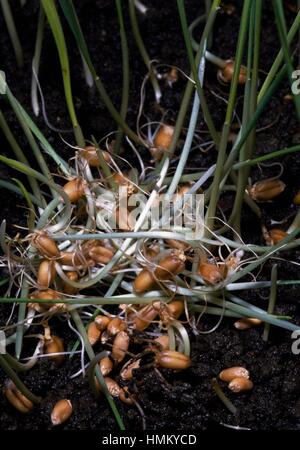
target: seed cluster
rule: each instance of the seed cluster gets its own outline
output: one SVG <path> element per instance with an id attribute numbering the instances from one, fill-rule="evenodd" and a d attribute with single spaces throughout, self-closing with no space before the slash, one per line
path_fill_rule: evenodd
<path id="1" fill-rule="evenodd" d="M 5 386 L 3 390 L 3 392 L 5 396 L 11 405 L 20 412 L 22 413 L 26 413 L 30 412 L 33 408 L 33 403 L 24 395 L 17 389 L 14 383 L 10 380 L 8 380 L 5 384 Z"/>
<path id="2" fill-rule="evenodd" d="M 243 367 L 235 366 L 236 367 L 231 367 L 224 370 L 220 372 L 219 377 L 224 382 L 228 383 L 228 388 L 234 393 L 238 393 L 250 390 L 253 388 L 253 382 L 249 378 L 249 373 L 247 369 Z"/>
<path id="3" fill-rule="evenodd" d="M 88 336 L 91 345 L 96 345 L 101 341 L 103 348 L 110 350 L 109 355 L 102 358 L 99 363 L 99 367 L 111 395 L 128 404 L 132 404 L 135 396 L 131 399 L 130 387 L 123 384 L 133 379 L 135 369 L 143 367 L 143 357 L 148 354 L 153 355 L 152 366 L 177 370 L 183 370 L 189 368 L 191 364 L 191 358 L 180 351 L 170 350 L 168 333 L 163 332 L 173 321 L 178 320 L 184 311 L 183 301 L 175 300 L 167 304 L 157 301 L 145 306 L 126 306 L 126 318 L 99 315 L 88 325 Z M 144 338 L 142 333 L 147 329 L 156 328 L 158 323 L 162 331 L 154 339 Z M 131 345 L 143 346 L 138 354 L 132 354 Z M 101 386 L 95 376 L 96 389 L 101 392 Z M 118 382 L 115 378 L 111 378 L 112 374 L 121 380 Z M 120 388 L 119 382 L 124 385 Z"/>
<path id="4" fill-rule="evenodd" d="M 146 189 L 133 172 L 122 172 L 118 167 L 111 146 L 107 152 L 92 146 L 77 150 L 75 158 L 79 173 L 59 187 L 59 209 L 44 227 L 32 230 L 23 238 L 7 239 L 9 251 L 7 257 L 12 277 L 20 283 L 26 278 L 29 301 L 24 322 L 30 325 L 36 316 L 36 322 L 44 332 L 37 335 L 40 341 L 40 352 L 47 356 L 58 368 L 63 364 L 70 349 L 66 347 L 61 337 L 54 333 L 51 320 L 55 316 L 62 316 L 74 332 L 71 322 L 72 311 L 76 311 L 85 331 L 76 345 L 89 345 L 95 352 L 104 351 L 109 352 L 97 363 L 110 395 L 129 405 L 136 405 L 138 394 L 132 391 L 131 383 L 134 377 L 134 371 L 149 366 L 145 361 L 151 354 L 151 367 L 178 371 L 188 369 L 191 365 L 189 336 L 185 324 L 196 327 L 190 317 L 194 315 L 188 293 L 195 282 L 202 295 L 198 298 L 206 302 L 207 292 L 219 292 L 242 267 L 244 250 L 231 250 L 228 245 L 225 255 L 196 242 L 177 239 L 171 236 L 163 238 L 130 239 L 127 247 L 125 238 L 113 239 L 108 235 L 118 232 L 135 230 L 135 225 L 130 216 L 131 206 L 122 204 L 118 188 L 126 189 L 126 197 Z M 280 180 L 265 180 L 256 183 L 247 190 L 253 201 L 258 202 L 270 201 L 281 193 L 285 186 Z M 174 131 L 173 127 L 161 123 L 149 148 L 156 163 L 166 155 L 171 144 Z M 25 413 L 33 409 L 33 404 L 10 382 L 3 391 L 8 401 L 19 411 Z M 229 383 L 229 387 L 234 393 L 252 389 L 252 383 L 242 368 L 230 368 L 237 369 L 232 377 L 222 373 L 219 378 Z M 73 408 L 70 400 L 64 398 L 56 404 L 50 416 L 54 426 L 69 420 Z M 99 212 L 104 206 L 110 209 L 113 203 L 117 217 L 116 223 L 103 229 Z M 263 235 L 268 245 L 274 245 L 288 235 L 280 229 L 263 230 Z M 258 319 L 249 317 L 237 320 L 233 325 L 240 331 L 263 323 Z M 193 186 L 193 181 L 177 186 L 176 199 L 183 199 Z M 96 374 L 93 383 L 94 390 L 103 393 L 103 385 Z M 113 312 L 109 305 L 112 295 L 119 306 L 119 312 Z M 89 299 L 91 295 L 97 295 L 95 303 L 86 301 L 86 307 L 81 307 L 80 301 Z M 104 190 L 106 194 L 105 200 L 100 197 Z M 81 373 L 86 369 L 82 360 Z M 179 213 L 183 215 L 184 202 Z M 146 191 L 149 199 L 153 195 Z M 70 214 L 65 221 L 64 214 Z"/>
<path id="5" fill-rule="evenodd" d="M 217 77 L 220 83 L 224 85 L 229 84 L 232 80 L 234 72 L 234 66 L 235 64 L 233 60 L 226 60 L 228 61 L 224 61 L 224 67 L 220 68 L 217 72 Z M 239 79 L 239 84 L 245 84 L 247 79 L 247 70 L 245 66 L 241 66 L 238 81 Z"/>

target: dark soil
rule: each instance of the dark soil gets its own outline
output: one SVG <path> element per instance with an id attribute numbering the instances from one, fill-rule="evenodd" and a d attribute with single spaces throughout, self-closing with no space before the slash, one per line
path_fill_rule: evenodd
<path id="1" fill-rule="evenodd" d="M 191 335 L 193 366 L 186 371 L 178 373 L 161 370 L 166 384 L 153 368 L 142 368 L 136 371 L 132 385 L 138 394 L 138 400 L 145 412 L 147 429 L 213 429 L 228 424 L 254 429 L 300 429 L 300 357 L 291 353 L 291 333 L 272 327 L 268 344 L 262 342 L 262 328 L 240 331 L 235 330 L 232 319 L 224 319 L 217 330 L 207 334 Z M 69 377 L 79 368 L 79 359 L 69 361 L 59 368 L 42 358 L 35 368 L 22 377 L 27 386 L 43 398 L 41 406 L 28 415 L 19 415 L 4 398 L 0 397 L 0 429 L 50 429 L 50 412 L 53 405 L 59 398 L 71 398 L 75 411 L 70 420 L 64 425 L 64 429 L 91 429 L 112 430 L 118 428 L 106 403 L 96 401 L 90 390 L 87 379 Z M 113 0 L 86 1 L 75 1 L 83 30 L 95 65 L 116 107 L 120 105 L 122 78 L 122 63 L 117 19 Z M 178 66 L 188 74 L 189 68 L 175 1 L 147 0 L 148 14 L 139 18 L 145 43 L 151 57 L 163 63 Z M 18 71 L 3 19 L 0 14 L 0 50 L 2 66 L 11 90 L 30 113 L 31 58 L 33 53 L 38 1 L 28 0 L 23 10 L 18 0 L 11 2 L 25 54 L 25 65 L 22 72 Z M 84 82 L 80 58 L 71 35 L 66 32 L 70 56 L 73 88 L 79 120 L 86 137 L 93 135 L 98 139 L 117 128 L 94 89 L 89 89 Z M 299 128 L 292 103 L 283 99 L 289 92 L 289 84 L 283 83 L 259 123 L 259 128 L 267 127 L 257 134 L 257 155 L 288 146 L 299 141 Z M 68 115 L 65 107 L 58 58 L 49 29 L 45 35 L 40 76 L 49 120 L 56 128 L 69 129 Z M 263 216 L 262 222 L 269 226 L 271 220 L 290 220 L 295 211 L 292 201 L 293 196 L 300 187 L 299 154 L 295 153 L 280 160 L 284 170 L 281 179 L 287 183 L 286 191 L 274 202 L 262 206 Z M 234 418 L 216 396 L 210 382 L 224 367 L 241 364 L 249 369 L 255 387 L 251 392 L 240 395 L 231 394 L 225 386 L 221 386 L 240 411 Z M 225 59 L 234 56 L 242 3 L 231 1 L 237 6 L 234 15 L 220 14 L 216 23 L 212 51 Z M 126 15 L 130 53 L 131 77 L 128 122 L 133 128 L 139 105 L 140 87 L 146 71 L 137 51 Z M 280 45 L 269 1 L 264 4 L 261 46 L 261 80 L 269 68 Z M 226 97 L 228 90 L 217 83 L 215 67 L 208 65 L 206 88 L 210 108 L 218 126 L 222 125 L 225 104 L 213 93 Z M 300 294 L 297 287 L 279 288 L 276 312 L 291 316 L 300 326 Z M 24 209 L 14 207 L 21 204 L 20 199 L 3 189 L 1 197 L 1 220 L 6 217 L 11 233 L 15 224 L 25 224 Z M 182 79 L 171 88 L 165 87 L 162 103 L 170 121 L 175 120 L 185 84 Z M 248 242 L 263 243 L 261 224 L 246 207 L 242 219 L 244 239 Z M 299 251 L 282 255 L 284 261 L 278 261 L 279 279 L 299 279 L 299 268 L 291 262 L 299 262 Z M 135 408 L 116 402 L 128 430 L 141 430 L 141 417 Z M 37 123 L 53 145 L 66 158 L 72 157 L 72 150 L 65 145 L 57 134 L 47 128 L 41 116 Z M 10 108 L 1 100 L 1 107 L 21 146 L 29 154 L 29 147 Z M 196 150 L 191 154 L 189 167 L 208 167 L 216 160 L 216 150 L 206 153 Z M 259 178 L 277 175 L 280 166 L 254 168 L 251 175 L 253 183 Z M 68 327 L 57 319 L 53 325 L 58 334 L 63 337 L 68 347 L 72 346 L 73 338 Z M 203 12 L 202 2 L 191 0 L 186 3 L 189 22 Z M 244 298 L 266 308 L 268 291 L 244 294 Z M 200 323 L 201 331 L 208 331 L 216 325 L 218 319 L 205 316 Z M 147 113 L 154 117 L 158 117 L 150 88 L 147 97 Z M 10 313 L 8 305 L 0 305 L 0 326 L 5 323 Z M 224 195 L 221 205 L 225 215 L 231 206 L 232 195 Z M 259 279 L 269 279 L 271 266 L 268 262 L 260 273 Z M 10 154 L 7 143 L 0 137 L 1 149 L 6 155 Z M 2 177 L 9 177 L 12 173 L 1 165 Z M 64 139 L 73 144 L 73 134 L 64 134 Z M 287 9 L 287 20 L 290 24 L 295 16 Z M 201 115 L 198 126 L 201 131 L 206 129 Z M 6 378 L 0 370 L 0 384 Z M 129 150 L 125 149 L 125 156 L 130 159 Z"/>

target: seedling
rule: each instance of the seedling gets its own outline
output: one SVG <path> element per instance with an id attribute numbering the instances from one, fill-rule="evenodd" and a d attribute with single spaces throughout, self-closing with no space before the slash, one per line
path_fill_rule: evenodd
<path id="1" fill-rule="evenodd" d="M 256 125 L 284 77 L 286 66 L 289 74 L 292 67 L 290 47 L 300 24 L 300 12 L 296 17 L 290 31 L 286 33 L 281 9 L 273 3 L 282 47 L 264 81 L 259 87 L 258 79 L 262 18 L 261 3 L 244 0 L 236 52 L 230 60 L 218 58 L 208 51 L 212 28 L 219 12 L 220 0 L 214 0 L 205 15 L 205 26 L 194 56 L 194 43 L 187 21 L 184 2 L 177 0 L 178 10 L 191 73 L 175 121 L 164 117 L 158 122 L 151 118 L 142 124 L 143 108 L 138 112 L 136 131 L 126 123 L 126 114 L 129 101 L 129 74 L 127 38 L 121 1 L 116 0 L 116 12 L 120 30 L 122 48 L 123 82 L 120 112 L 116 110 L 93 65 L 72 1 L 59 3 L 97 90 L 115 121 L 117 135 L 106 147 L 92 136 L 83 137 L 76 115 L 71 88 L 72 66 L 69 61 L 63 26 L 54 1 L 44 0 L 39 18 L 34 64 L 37 76 L 45 17 L 51 28 L 60 59 L 67 105 L 74 132 L 74 141 L 69 143 L 70 158 L 67 163 L 51 145 L 12 93 L 2 72 L 0 75 L 0 92 L 15 115 L 35 159 L 32 166 L 0 111 L 0 126 L 16 159 L 0 156 L 1 163 L 25 176 L 23 181 L 1 181 L 0 186 L 23 197 L 28 213 L 27 228 L 20 228 L 17 236 L 10 237 L 4 220 L 0 228 L 1 264 L 8 272 L 9 287 L 1 302 L 18 305 L 18 320 L 4 328 L 9 344 L 15 344 L 15 358 L 9 353 L 0 356 L 0 364 L 10 380 L 4 393 L 18 411 L 28 413 L 40 401 L 21 381 L 16 372 L 33 368 L 41 356 L 52 359 L 58 371 L 68 355 L 71 359 L 80 353 L 80 370 L 73 376 L 86 375 L 85 352 L 90 360 L 87 371 L 91 388 L 96 395 L 104 394 L 121 430 L 125 426 L 112 397 L 120 398 L 125 405 L 137 407 L 145 425 L 145 415 L 138 402 L 139 393 L 118 384 L 134 379 L 136 370 L 169 369 L 174 371 L 189 370 L 193 360 L 193 347 L 188 330 L 199 333 L 206 313 L 218 316 L 217 326 L 225 316 L 235 320 L 231 327 L 247 329 L 264 323 L 264 340 L 268 338 L 270 325 L 292 331 L 298 328 L 290 318 L 277 315 L 275 301 L 278 281 L 272 270 L 272 281 L 259 281 L 259 271 L 264 263 L 278 257 L 281 252 L 299 245 L 299 212 L 287 231 L 278 228 L 262 229 L 266 245 L 255 245 L 245 240 L 241 219 L 245 202 L 260 219 L 262 203 L 276 202 L 286 186 L 279 178 L 262 179 L 250 186 L 251 167 L 269 159 L 299 151 L 299 146 L 274 151 L 260 157 L 256 153 Z M 182 218 L 186 205 L 181 198 L 203 192 L 206 213 L 203 219 L 203 233 L 195 238 L 169 218 L 168 210 L 161 208 L 156 226 L 145 226 L 153 205 L 158 201 L 159 193 L 178 194 L 171 211 Z M 230 86 L 224 121 L 216 126 L 206 98 L 207 89 L 206 60 L 219 65 L 218 78 Z M 135 39 L 148 71 L 144 80 L 151 80 L 158 103 L 165 87 L 158 85 L 156 69 L 146 52 L 135 9 L 141 10 L 140 2 L 129 1 L 129 11 Z M 190 153 L 199 143 L 198 121 L 201 113 L 204 119 L 203 126 L 216 155 L 216 161 L 197 171 L 190 165 Z M 244 367 L 232 367 L 221 372 L 220 377 L 232 392 L 252 391 L 253 385 Z M 244 300 L 244 292 L 272 287 L 268 311 Z M 122 206 L 118 188 L 126 188 L 126 201 L 140 193 L 146 198 L 135 218 L 124 222 L 124 212 L 134 212 L 133 204 Z M 70 350 L 59 336 L 52 333 L 53 316 L 59 317 L 74 336 L 74 347 Z M 51 417 L 53 425 L 64 423 L 72 413 L 71 400 L 63 399 L 55 405 Z M 38 338 L 38 345 L 27 363 L 20 362 L 25 337 Z M 242 95 L 243 111 L 236 139 L 230 140 L 230 130 L 235 118 L 239 91 Z M 234 415 L 238 411 L 213 378 L 214 391 Z M 223 212 L 221 198 L 228 191 L 233 192 L 234 200 L 229 214 Z M 178 73 L 174 65 L 168 74 L 168 83 L 176 82 Z M 117 220 L 112 225 L 102 211 L 117 212 Z M 193 94 L 193 104 L 187 129 L 183 128 Z M 127 154 L 131 150 L 139 165 L 132 168 Z M 150 130 L 154 123 L 157 129 L 146 137 L 142 134 L 143 126 Z M 45 152 L 57 167 L 56 171 L 48 167 Z M 32 328 L 44 327 L 44 334 L 31 334 Z M 151 151 L 152 159 L 142 156 L 142 147 Z M 33 87 L 33 105 L 37 114 L 37 105 Z M 181 136 L 186 137 L 183 146 L 177 145 Z M 119 155 L 122 141 L 127 152 Z M 153 360 L 147 365 L 144 360 L 149 354 Z M 299 280 L 287 280 L 288 284 L 297 284 Z"/>

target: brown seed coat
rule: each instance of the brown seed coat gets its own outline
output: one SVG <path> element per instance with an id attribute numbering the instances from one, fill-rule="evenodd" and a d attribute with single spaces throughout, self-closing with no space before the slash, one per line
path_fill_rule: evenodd
<path id="1" fill-rule="evenodd" d="M 160 302 L 156 302 L 145 306 L 140 309 L 135 315 L 132 320 L 134 328 L 139 331 L 142 331 L 146 329 L 158 315 Z"/>
<path id="2" fill-rule="evenodd" d="M 115 335 L 119 332 L 121 331 L 125 331 L 126 329 L 126 325 L 125 321 L 118 317 L 116 317 L 110 321 L 107 326 L 107 331 L 109 334 L 114 336 Z"/>
<path id="3" fill-rule="evenodd" d="M 255 318 L 243 318 L 241 319 L 240 319 L 234 323 L 235 328 L 239 330 L 245 330 L 253 327 L 258 326 L 262 324 L 262 320 Z"/>
<path id="4" fill-rule="evenodd" d="M 81 152 L 82 157 L 85 159 L 90 167 L 100 167 L 100 162 L 96 148 L 97 147 L 91 146 L 86 146 Z M 103 156 L 103 157 L 106 162 L 110 162 L 110 154 L 106 151 L 104 151 L 100 150 Z"/>
<path id="5" fill-rule="evenodd" d="M 103 315 L 99 315 L 95 317 L 94 321 L 97 327 L 100 331 L 102 331 L 106 329 L 108 325 L 111 320 L 109 317 Z"/>
<path id="6" fill-rule="evenodd" d="M 106 248 L 99 245 L 89 250 L 89 254 L 88 252 L 90 258 L 97 263 L 104 264 L 106 264 L 111 261 L 112 258 L 114 254 L 113 251 L 107 248 Z"/>
<path id="7" fill-rule="evenodd" d="M 70 417 L 72 413 L 73 409 L 71 401 L 67 399 L 62 399 L 57 402 L 52 410 L 51 415 L 51 421 L 54 426 L 60 425 L 61 424 L 67 421 Z"/>
<path id="8" fill-rule="evenodd" d="M 277 244 L 286 237 L 288 236 L 288 233 L 282 230 L 278 229 L 272 229 L 265 233 L 265 234 L 266 243 L 269 245 L 275 245 Z"/>
<path id="9" fill-rule="evenodd" d="M 84 188 L 85 184 L 83 180 L 78 178 L 74 178 L 76 179 L 71 180 L 64 185 L 63 188 L 64 191 L 68 196 L 71 203 L 76 203 L 84 194 Z"/>
<path id="10" fill-rule="evenodd" d="M 92 346 L 96 344 L 99 340 L 101 335 L 101 332 L 96 325 L 95 322 L 92 322 L 88 324 L 87 331 L 88 340 Z"/>
<path id="11" fill-rule="evenodd" d="M 237 393 L 250 390 L 253 388 L 253 382 L 246 378 L 239 377 L 235 378 L 230 382 L 228 387 L 232 392 Z"/>
<path id="12" fill-rule="evenodd" d="M 50 340 L 46 339 L 45 342 L 45 354 L 58 353 L 64 352 L 64 348 L 63 341 L 57 336 L 52 335 Z M 63 355 L 50 355 L 49 358 L 54 361 L 57 366 L 61 365 L 65 358 L 65 355 L 61 354 Z"/>
<path id="13" fill-rule="evenodd" d="M 113 367 L 113 363 L 111 359 L 107 356 L 107 357 L 102 358 L 99 363 L 100 370 L 103 376 L 106 376 L 112 371 Z"/>
<path id="14" fill-rule="evenodd" d="M 142 360 L 138 359 L 131 362 L 129 361 L 125 364 L 121 370 L 120 375 L 123 380 L 131 380 L 133 377 L 133 371 L 134 369 L 138 369 L 140 366 L 141 361 Z"/>
<path id="15" fill-rule="evenodd" d="M 145 268 L 139 273 L 134 281 L 134 289 L 136 293 L 141 293 L 145 291 L 150 289 L 155 283 L 156 279 L 159 281 L 164 281 L 170 279 L 173 275 L 177 275 L 185 269 L 185 256 L 181 253 L 175 253 L 174 253 L 164 257 L 159 261 L 157 266 L 153 272 L 153 273 Z"/>
<path id="16" fill-rule="evenodd" d="M 107 377 L 104 377 L 104 380 L 106 384 L 108 390 L 111 396 L 115 397 L 119 397 L 121 388 L 120 387 L 116 381 L 111 378 Z"/>
<path id="17" fill-rule="evenodd" d="M 117 362 L 115 363 L 120 363 L 125 357 L 129 347 L 129 344 L 130 340 L 128 334 L 124 331 L 120 331 L 116 336 L 113 343 L 112 354 L 113 359 Z"/>
<path id="18" fill-rule="evenodd" d="M 6 383 L 6 384 L 3 390 L 3 392 L 5 396 L 11 405 L 20 412 L 24 414 L 30 412 L 33 408 L 33 403 L 18 390 L 14 383 L 10 380 Z"/>
<path id="19" fill-rule="evenodd" d="M 227 60 L 226 63 L 225 67 L 219 69 L 217 73 L 217 77 L 220 83 L 223 84 L 227 84 L 231 82 L 233 77 L 235 64 L 233 60 Z M 245 66 L 241 65 L 240 69 L 239 80 L 239 84 L 245 84 L 247 79 L 247 69 Z"/>
<path id="20" fill-rule="evenodd" d="M 257 202 L 267 202 L 273 199 L 281 194 L 284 190 L 286 186 L 282 181 L 278 179 L 273 180 L 265 180 L 256 182 L 248 191 L 251 198 Z"/>
<path id="21" fill-rule="evenodd" d="M 39 286 L 43 288 L 48 288 L 50 284 L 51 285 L 54 280 L 56 273 L 55 265 L 54 261 L 45 259 L 41 262 L 39 266 L 38 273 L 37 281 Z"/>
<path id="22" fill-rule="evenodd" d="M 156 360 L 157 364 L 161 367 L 166 368 L 177 370 L 181 370 L 189 368 L 191 365 L 191 359 L 187 356 L 184 354 L 177 351 L 165 350 L 156 355 Z"/>
<path id="23" fill-rule="evenodd" d="M 42 256 L 50 258 L 58 257 L 59 255 L 59 251 L 58 247 L 56 243 L 53 239 L 48 236 L 46 232 L 38 230 L 34 234 L 32 238 L 32 244 L 38 251 Z"/>
<path id="24" fill-rule="evenodd" d="M 72 286 L 65 282 L 64 283 L 63 287 L 64 293 L 65 293 L 69 295 L 74 295 L 77 291 L 78 290 L 76 287 Z M 77 272 L 73 271 L 69 271 L 65 273 L 65 274 L 70 281 L 72 281 L 77 282 L 79 277 Z"/>
<path id="25" fill-rule="evenodd" d="M 200 262 L 199 266 L 198 267 L 198 271 L 201 276 L 206 283 L 214 285 L 222 281 L 223 277 L 222 272 L 218 266 L 214 264 L 206 262 Z"/>
<path id="26" fill-rule="evenodd" d="M 249 373 L 247 369 L 243 367 L 238 366 L 234 366 L 223 370 L 220 372 L 219 377 L 221 380 L 230 383 L 233 379 L 238 378 L 244 378 L 249 379 Z"/>

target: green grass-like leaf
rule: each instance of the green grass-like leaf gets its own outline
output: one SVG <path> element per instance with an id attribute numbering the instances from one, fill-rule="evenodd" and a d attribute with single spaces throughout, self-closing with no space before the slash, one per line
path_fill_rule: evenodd
<path id="1" fill-rule="evenodd" d="M 56 44 L 59 56 L 61 67 L 66 101 L 74 131 L 78 146 L 84 146 L 85 144 L 78 122 L 73 101 L 72 91 L 71 84 L 69 60 L 68 55 L 67 48 L 63 31 L 61 23 L 57 12 L 55 0 L 41 0 L 43 7 L 54 37 Z"/>
<path id="2" fill-rule="evenodd" d="M 60 5 L 66 18 L 73 33 L 78 46 L 82 54 L 94 80 L 96 86 L 102 99 L 110 113 L 118 125 L 120 125 L 129 138 L 138 144 L 141 143 L 140 139 L 134 131 L 128 126 L 114 106 L 100 78 L 97 74 L 94 66 L 91 60 L 84 36 L 81 29 L 80 25 L 72 0 L 67 1 L 63 0 L 59 0 Z"/>

